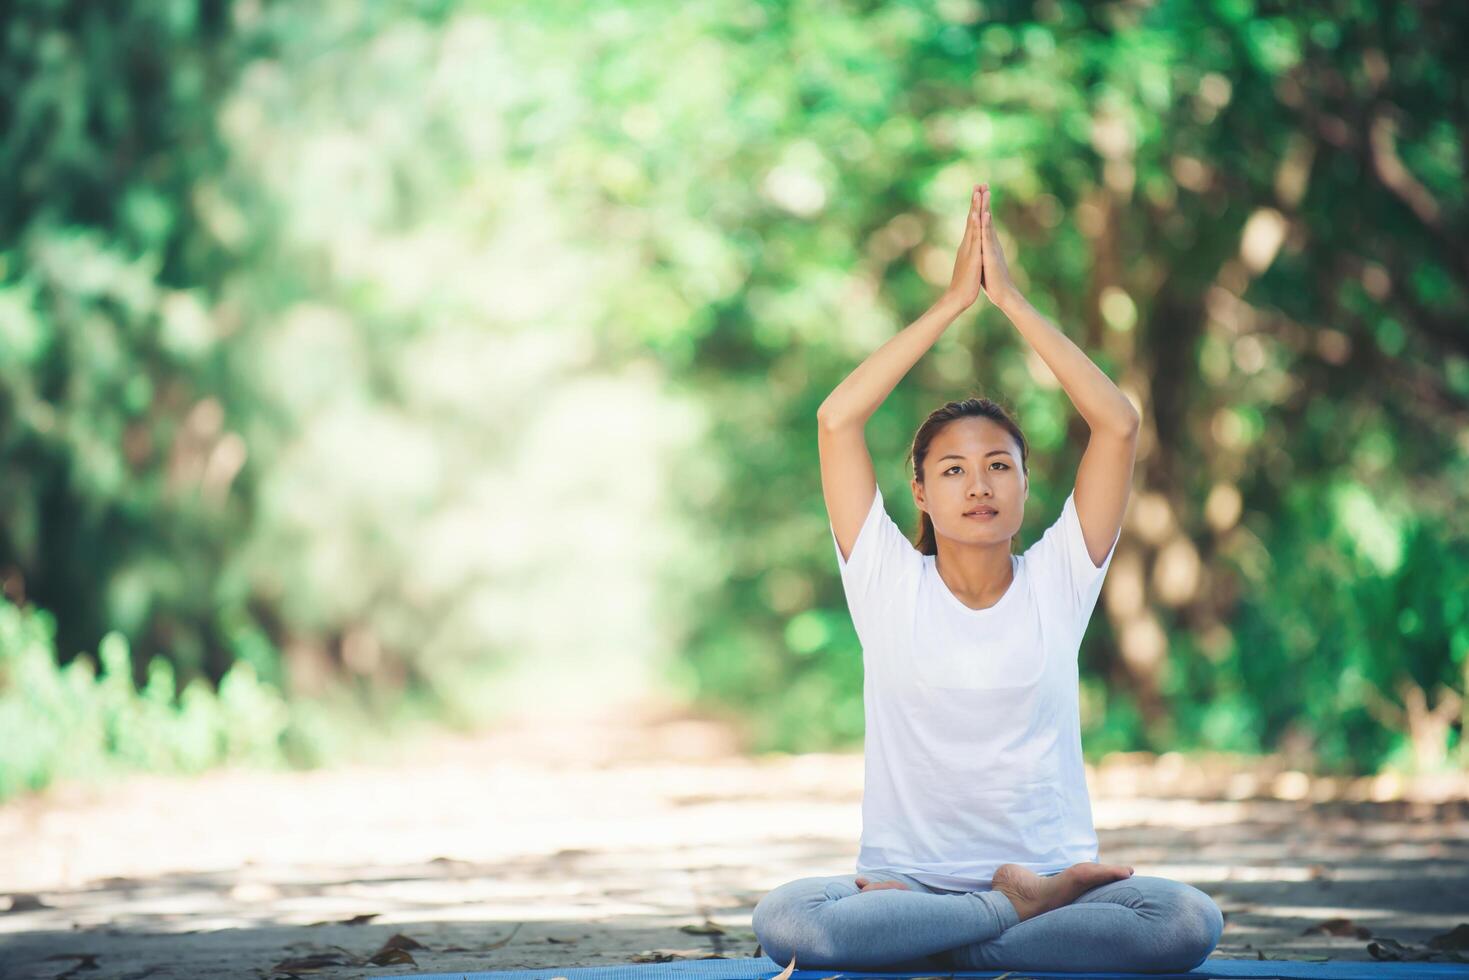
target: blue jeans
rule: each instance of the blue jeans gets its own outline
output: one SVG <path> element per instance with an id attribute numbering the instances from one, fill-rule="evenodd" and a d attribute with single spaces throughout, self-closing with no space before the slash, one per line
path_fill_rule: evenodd
<path id="1" fill-rule="evenodd" d="M 1194 886 L 1164 878 L 1136 875 L 1089 889 L 1070 904 L 1020 922 L 1012 902 L 999 891 L 954 892 L 927 886 L 898 871 L 872 871 L 861 875 L 873 881 L 902 881 L 909 889 L 858 890 L 854 875 L 801 878 L 781 885 L 764 896 L 753 912 L 753 927 L 764 953 L 784 968 L 795 957 L 797 968 L 923 972 L 946 970 L 1030 970 L 1044 972 L 1187 972 L 1202 963 L 1218 943 L 1223 927 L 1222 913 L 1211 897 Z"/>

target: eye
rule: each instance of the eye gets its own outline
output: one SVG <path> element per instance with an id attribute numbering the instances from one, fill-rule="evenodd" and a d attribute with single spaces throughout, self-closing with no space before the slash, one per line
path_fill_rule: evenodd
<path id="1" fill-rule="evenodd" d="M 1008 465 L 998 461 L 991 465 L 999 466 L 1003 469 L 1009 470 Z"/>
<path id="2" fill-rule="evenodd" d="M 945 471 L 945 475 L 954 470 L 960 469 L 960 467 L 956 464 L 949 468 Z"/>

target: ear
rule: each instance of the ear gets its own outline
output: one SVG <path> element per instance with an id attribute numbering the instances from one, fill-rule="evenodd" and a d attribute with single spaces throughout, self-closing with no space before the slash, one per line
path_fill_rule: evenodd
<path id="1" fill-rule="evenodd" d="M 923 486 L 916 478 L 910 479 L 910 486 L 916 506 L 921 511 L 926 511 Z"/>

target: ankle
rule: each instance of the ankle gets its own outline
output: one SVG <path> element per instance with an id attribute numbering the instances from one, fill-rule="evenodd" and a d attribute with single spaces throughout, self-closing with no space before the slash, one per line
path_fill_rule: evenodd
<path id="1" fill-rule="evenodd" d="M 1016 925 L 1032 916 L 1021 906 L 1025 904 L 998 888 L 993 888 L 988 892 L 979 892 L 971 893 L 971 897 L 979 904 L 985 907 L 994 917 L 1001 932 Z"/>

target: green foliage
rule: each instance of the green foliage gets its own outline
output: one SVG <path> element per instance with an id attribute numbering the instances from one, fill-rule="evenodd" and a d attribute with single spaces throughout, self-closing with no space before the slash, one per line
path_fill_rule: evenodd
<path id="1" fill-rule="evenodd" d="M 861 693 L 860 649 L 850 632 L 816 626 L 845 612 L 816 479 L 814 407 L 859 361 L 931 303 L 948 265 L 970 182 L 989 180 L 1021 287 L 1140 403 L 1150 433 L 1136 485 L 1151 498 L 1123 536 L 1134 565 L 1111 576 L 1144 595 L 1145 609 L 1112 615 L 1102 602 L 1083 650 L 1083 670 L 1107 683 L 1085 728 L 1088 753 L 1111 748 L 1271 750 L 1287 746 L 1321 767 L 1367 771 L 1410 754 L 1415 767 L 1456 764 L 1465 692 L 1465 477 L 1469 468 L 1465 267 L 1444 272 L 1444 255 L 1465 254 L 1463 179 L 1464 106 L 1442 87 L 1468 24 L 1452 15 L 1424 34 L 1414 12 L 1372 4 L 1347 12 L 1260 17 L 1252 5 L 954 4 L 848 9 L 815 19 L 777 9 L 703 6 L 663 25 L 657 40 L 588 53 L 589 90 L 638 77 L 648 95 L 638 111 L 661 125 L 630 155 L 651 173 L 661 147 L 680 146 L 680 181 L 644 181 L 630 204 L 701 221 L 744 275 L 740 288 L 685 312 L 688 329 L 643 332 L 673 375 L 695 374 L 718 417 L 710 435 L 724 472 L 717 500 L 697 504 L 711 527 L 731 529 L 709 553 L 723 574 L 698 607 L 681 682 L 701 699 L 741 705 L 758 744 L 791 748 L 833 741 L 837 707 Z M 1054 517 L 1075 472 L 1086 433 L 1063 394 L 1038 384 L 1023 340 L 991 309 L 954 326 L 869 421 L 867 440 L 893 517 L 914 526 L 901 462 L 918 421 L 935 405 L 979 390 L 1013 406 L 1035 445 L 1032 499 L 1020 548 Z M 726 31 L 741 39 L 737 52 L 704 59 L 703 82 L 664 92 L 653 77 L 678 56 L 639 57 L 654 45 L 697 47 Z M 678 288 L 711 260 L 664 246 L 659 225 L 644 240 L 665 261 L 626 287 L 641 296 Z M 1165 655 L 1125 657 L 1132 626 L 1148 617 L 1160 624 Z M 1379 111 L 1377 138 L 1348 122 Z M 644 323 L 629 306 L 627 330 Z"/>
<path id="2" fill-rule="evenodd" d="M 323 762 L 341 748 L 323 738 L 310 703 L 288 705 L 278 690 L 258 680 L 249 662 L 235 662 L 216 689 L 197 679 L 178 692 L 172 665 L 161 657 L 151 658 L 142 690 L 134 685 L 129 643 L 117 632 L 106 634 L 98 650 L 99 674 L 91 657 L 81 656 L 58 668 L 54 646 L 55 623 L 49 614 L 0 601 L 0 800 L 63 778 L 94 778 L 125 770 L 194 773 L 225 763 L 268 767 Z"/>
<path id="3" fill-rule="evenodd" d="M 1468 662 L 1469 310 L 1459 53 L 1469 33 L 1463 14 L 1379 3 L 1291 13 L 1253 3 L 802 5 L 371 3 L 350 9 L 253 3 L 16 3 L 0 15 L 0 156 L 12 181 L 0 199 L 0 591 L 33 611 L 12 614 L 3 685 L 7 792 L 110 766 L 193 770 L 222 761 L 327 758 L 355 739 L 321 691 L 352 690 L 373 710 L 479 724 L 518 699 L 624 694 L 658 678 L 749 727 L 757 748 L 855 747 L 862 736 L 860 649 L 847 617 L 819 487 L 813 414 L 841 378 L 930 303 L 949 271 L 969 185 L 987 179 L 1019 286 L 1140 404 L 1147 432 L 1131 515 L 1109 583 L 1140 602 L 1099 605 L 1082 652 L 1085 747 L 1301 752 L 1334 770 L 1456 764 Z M 1055 519 L 1087 439 L 1074 407 L 998 311 L 982 309 L 955 324 L 868 422 L 868 443 L 893 517 L 915 526 L 903 461 L 918 421 L 942 401 L 980 392 L 1012 406 L 1031 442 L 1031 496 L 1020 548 Z"/>

